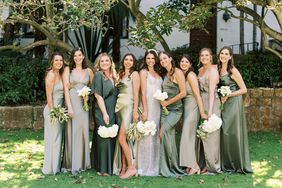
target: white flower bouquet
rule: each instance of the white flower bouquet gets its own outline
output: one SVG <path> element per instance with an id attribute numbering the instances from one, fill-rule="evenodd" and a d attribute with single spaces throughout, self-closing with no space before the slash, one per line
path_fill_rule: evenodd
<path id="1" fill-rule="evenodd" d="M 218 90 L 218 91 L 221 95 L 222 96 L 227 96 L 232 93 L 229 86 L 221 86 Z"/>
<path id="2" fill-rule="evenodd" d="M 144 122 L 140 121 L 136 123 L 131 123 L 128 130 L 127 131 L 127 139 L 134 141 L 136 140 L 140 140 L 142 137 L 150 135 L 155 135 L 157 131 L 157 127 L 154 121 L 147 121 L 143 123 Z"/>
<path id="3" fill-rule="evenodd" d="M 224 97 L 225 96 L 229 96 L 227 95 L 231 94 L 232 91 L 231 91 L 229 86 L 222 86 L 217 90 L 220 94 L 220 95 Z M 224 110 L 224 106 L 221 102 L 220 109 L 220 110 Z"/>
<path id="4" fill-rule="evenodd" d="M 68 121 L 69 119 L 69 115 L 68 117 L 66 108 L 62 107 L 59 105 L 57 106 L 52 108 L 50 112 L 49 111 L 49 116 L 52 124 L 59 122 L 59 123 L 63 123 Z"/>
<path id="5" fill-rule="evenodd" d="M 217 130 L 221 127 L 222 123 L 222 119 L 217 116 L 218 115 L 212 114 L 208 119 L 208 120 L 203 121 L 203 123 L 201 124 L 197 130 L 197 137 L 201 138 L 205 138 L 209 135 L 208 134 L 213 132 Z"/>
<path id="6" fill-rule="evenodd" d="M 161 101 L 163 101 L 168 98 L 167 92 L 161 92 L 161 90 L 157 90 L 154 94 L 153 97 L 158 100 Z M 166 107 L 163 107 L 164 113 L 166 115 L 170 114 L 169 113 L 169 112 Z"/>
<path id="7" fill-rule="evenodd" d="M 116 124 L 111 125 L 113 126 L 104 126 L 100 125 L 98 129 L 98 135 L 102 137 L 103 138 L 112 138 L 116 137 L 119 129 L 119 126 Z"/>
<path id="8" fill-rule="evenodd" d="M 84 103 L 83 108 L 85 111 L 89 111 L 89 107 L 87 101 L 88 101 L 88 97 L 90 93 L 91 89 L 89 87 L 85 86 L 81 89 L 76 91 L 78 92 L 78 96 L 81 96 L 83 99 Z"/>

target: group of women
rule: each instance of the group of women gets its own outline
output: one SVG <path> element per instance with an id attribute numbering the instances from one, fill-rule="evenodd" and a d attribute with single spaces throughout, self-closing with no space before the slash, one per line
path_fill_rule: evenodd
<path id="1" fill-rule="evenodd" d="M 55 174 L 61 171 L 70 171 L 75 174 L 93 167 L 99 175 L 106 176 L 115 174 L 124 179 L 135 175 L 146 176 L 156 176 L 173 177 L 197 174 L 214 174 L 223 172 L 232 172 L 247 173 L 252 172 L 249 153 L 247 130 L 242 96 L 247 90 L 239 71 L 234 67 L 231 48 L 225 47 L 219 51 L 217 65 L 213 64 L 212 53 L 210 49 L 204 47 L 199 54 L 199 61 L 202 66 L 199 70 L 198 76 L 193 72 L 192 59 L 187 55 L 183 55 L 179 63 L 175 63 L 171 55 L 166 52 L 158 52 L 152 49 L 145 52 L 144 59 L 139 72 L 135 56 L 129 53 L 122 58 L 120 72 L 116 73 L 114 62 L 107 53 L 102 53 L 97 58 L 93 73 L 86 65 L 83 52 L 80 48 L 73 49 L 69 66 L 64 69 L 63 62 L 63 56 L 58 53 L 54 53 L 51 59 L 51 67 L 47 71 L 45 80 L 46 86 L 47 105 L 44 110 L 44 139 L 45 145 L 44 160 L 42 172 L 46 174 Z M 126 134 L 130 123 L 150 120 L 156 122 L 158 134 L 145 136 L 137 143 L 127 139 Z M 78 97 L 77 90 L 89 85 L 95 100 L 92 106 L 94 119 L 94 129 L 91 152 L 89 148 L 89 113 L 83 109 L 83 100 L 89 100 Z M 208 119 L 213 113 L 222 118 L 223 122 L 222 128 L 209 134 L 206 138 L 197 138 L 196 132 L 200 119 Z M 54 106 L 63 104 L 64 97 L 70 119 L 64 129 L 58 124 L 50 123 L 49 112 Z M 118 138 L 102 138 L 98 133 L 99 125 L 110 126 L 117 123 L 119 127 Z M 182 117 L 183 128 L 178 152 L 175 139 L 175 126 Z M 164 101 L 158 101 L 152 97 L 158 89 L 168 93 L 168 98 Z M 217 86 L 229 86 L 232 93 L 227 96 L 218 96 Z M 62 153 L 61 146 L 63 131 L 64 131 L 64 148 Z M 166 107 L 169 113 L 162 112 L 162 107 Z M 224 106 L 224 110 L 220 110 L 221 102 Z M 61 165 L 61 152 L 63 156 L 63 160 Z"/>

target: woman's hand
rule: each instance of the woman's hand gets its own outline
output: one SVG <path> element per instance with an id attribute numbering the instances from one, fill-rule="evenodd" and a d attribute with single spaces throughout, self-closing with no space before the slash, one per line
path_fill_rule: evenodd
<path id="1" fill-rule="evenodd" d="M 201 119 L 207 120 L 208 119 L 208 115 L 206 113 L 202 113 L 204 114 L 201 114 Z"/>
<path id="2" fill-rule="evenodd" d="M 221 103 L 224 104 L 228 98 L 228 96 L 222 96 L 221 99 Z"/>
<path id="3" fill-rule="evenodd" d="M 139 116 L 138 112 L 133 111 L 133 122 L 137 123 L 139 118 Z"/>
<path id="4" fill-rule="evenodd" d="M 103 119 L 106 125 L 110 124 L 109 123 L 109 117 L 107 113 L 103 114 Z"/>
<path id="5" fill-rule="evenodd" d="M 168 101 L 160 101 L 161 106 L 163 107 L 167 107 L 168 105 Z"/>
<path id="6" fill-rule="evenodd" d="M 72 108 L 70 108 L 72 107 L 68 108 L 68 115 L 71 119 L 73 117 L 74 113 Z"/>

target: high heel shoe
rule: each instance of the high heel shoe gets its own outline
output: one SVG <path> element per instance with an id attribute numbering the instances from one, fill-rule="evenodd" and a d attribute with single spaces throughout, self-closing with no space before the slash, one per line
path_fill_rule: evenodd
<path id="1" fill-rule="evenodd" d="M 127 179 L 133 176 L 136 176 L 137 175 L 137 171 L 134 167 L 133 169 L 128 169 L 124 175 L 119 177 L 122 179 Z"/>
<path id="2" fill-rule="evenodd" d="M 197 174 L 198 175 L 199 175 L 201 171 L 200 170 L 199 168 L 195 169 L 194 168 L 190 168 L 190 170 L 188 174 L 188 176 Z"/>

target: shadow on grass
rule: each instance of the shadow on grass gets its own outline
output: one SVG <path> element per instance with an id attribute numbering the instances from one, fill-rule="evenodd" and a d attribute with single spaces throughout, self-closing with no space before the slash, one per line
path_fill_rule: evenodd
<path id="1" fill-rule="evenodd" d="M 281 171 L 282 164 L 280 164 L 281 158 L 281 146 L 282 142 L 281 137 L 282 133 L 253 133 L 249 135 L 252 164 L 255 173 L 246 175 L 238 174 L 222 174 L 214 176 L 206 176 L 198 175 L 180 178 L 146 177 L 134 177 L 128 180 L 120 180 L 117 176 L 105 177 L 98 176 L 94 170 L 90 170 L 82 173 L 77 176 L 73 176 L 68 173 L 61 173 L 55 176 L 51 175 L 46 176 L 42 176 L 41 171 L 43 159 L 43 131 L 23 130 L 15 130 L 11 131 L 5 130 L 0 130 L 0 187 L 62 187 L 138 187 L 155 187 L 208 187 L 251 187 L 255 186 L 262 187 L 277 187 L 282 186 Z"/>

